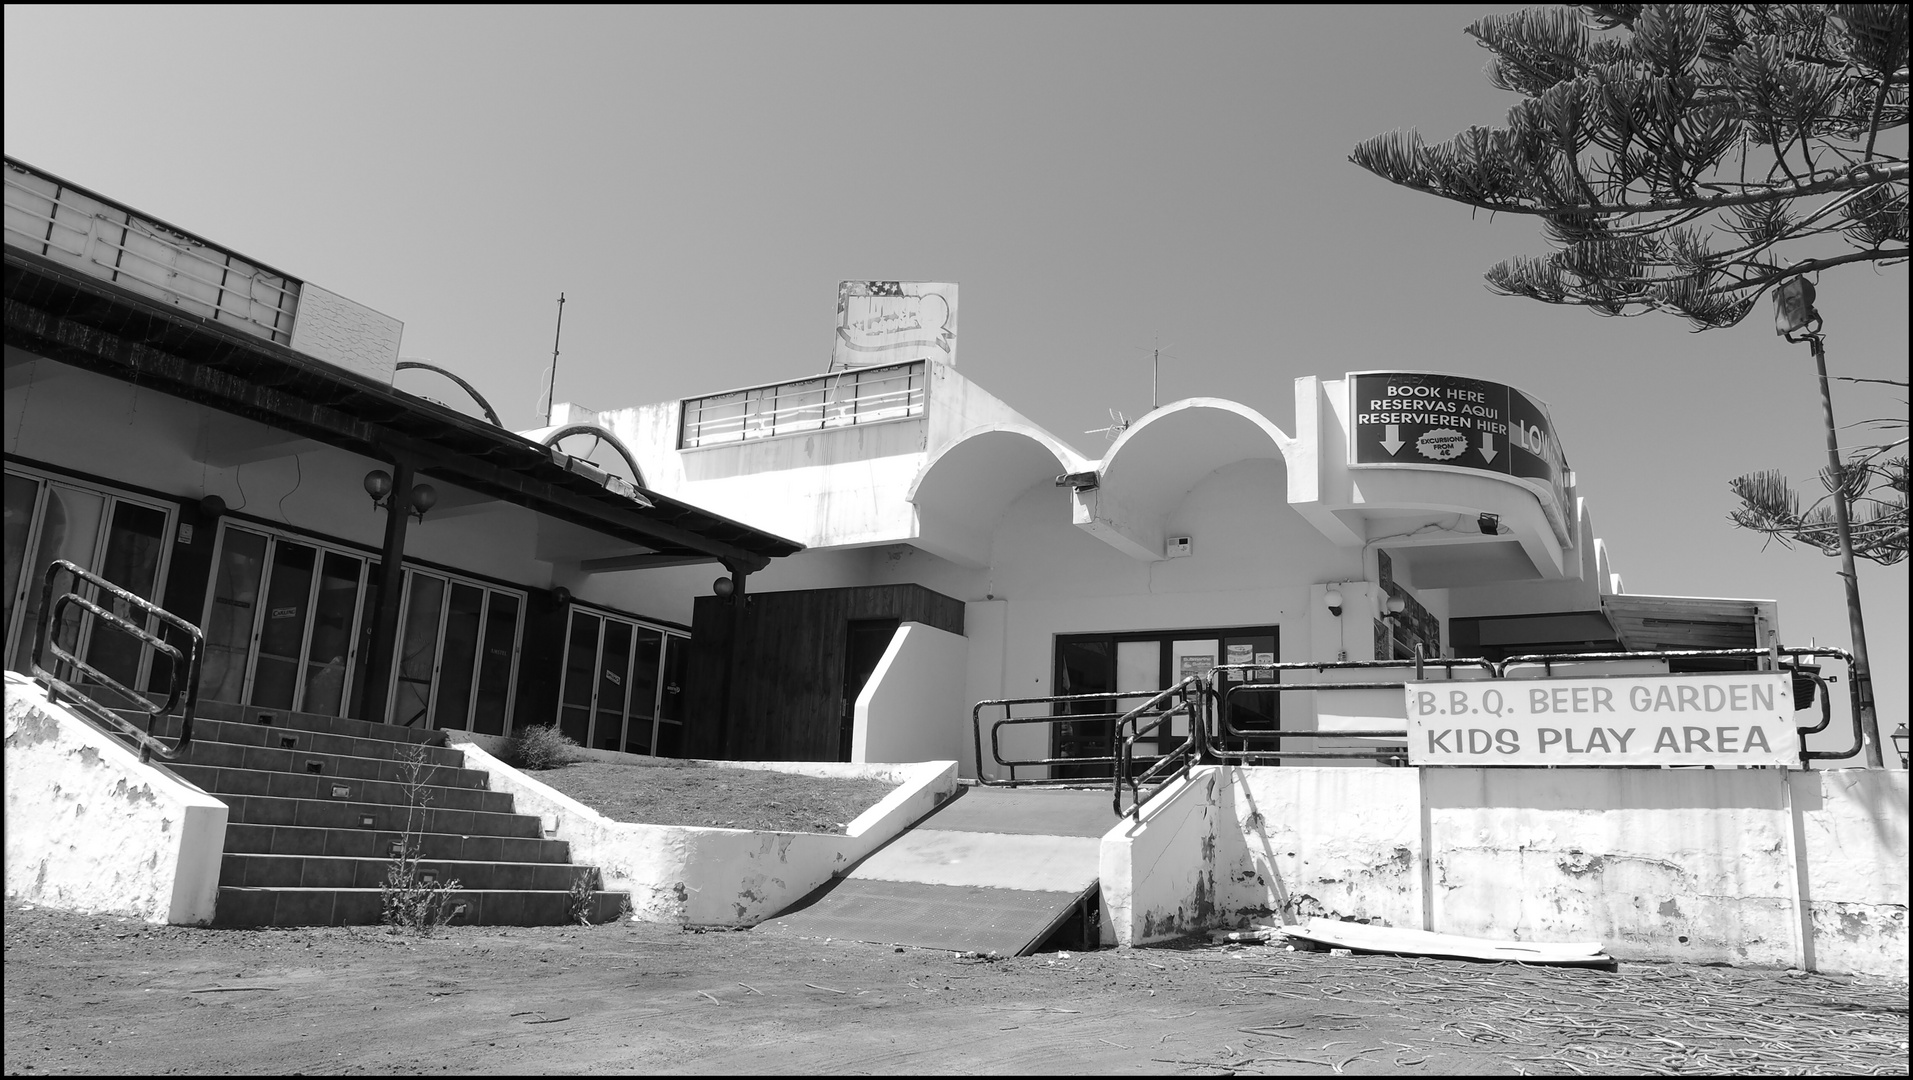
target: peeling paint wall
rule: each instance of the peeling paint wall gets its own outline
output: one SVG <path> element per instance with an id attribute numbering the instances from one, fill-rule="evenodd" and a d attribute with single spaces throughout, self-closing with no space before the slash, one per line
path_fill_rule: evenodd
<path id="1" fill-rule="evenodd" d="M 1463 769 L 1425 769 L 1424 790 L 1429 816 L 1433 930 L 1467 935 L 1537 941 L 1601 940 L 1616 957 L 1781 966 L 1800 962 L 1792 848 L 1782 772 L 1769 770 Z"/>
<path id="2" fill-rule="evenodd" d="M 5 874 L 7 898 L 83 913 L 130 915 L 153 923 L 206 924 L 213 918 L 228 810 L 224 803 L 153 765 L 141 764 L 135 751 L 63 707 L 48 702 L 44 690 L 25 676 L 5 672 Z"/>
<path id="3" fill-rule="evenodd" d="M 1169 940 L 1224 923 L 1217 902 L 1219 872 L 1240 857 L 1241 836 L 1227 818 L 1229 769 L 1217 765 L 1193 768 L 1187 778 L 1173 780 L 1144 807 L 1140 819 L 1124 818 L 1102 838 L 1099 856 L 1105 943 L 1131 947 Z"/>
<path id="4" fill-rule="evenodd" d="M 831 774 L 876 776 L 901 782 L 899 787 L 848 825 L 847 835 L 775 832 L 614 822 L 501 761 L 473 742 L 457 742 L 467 767 L 489 773 L 491 790 L 513 793 L 517 812 L 541 816 L 548 837 L 569 842 L 572 861 L 599 868 L 605 890 L 630 892 L 635 921 L 704 926 L 751 926 L 773 916 L 887 842 L 956 791 L 955 761 L 856 766 L 837 763 L 788 763 L 833 766 Z M 742 767 L 755 763 L 726 763 Z"/>
<path id="5" fill-rule="evenodd" d="M 1270 917 L 1286 922 L 1324 916 L 1483 937 L 1536 941 L 1600 941 L 1618 958 L 1776 966 L 1904 978 L 1907 972 L 1908 786 L 1906 770 L 1392 769 L 1211 767 L 1194 771 L 1146 805 L 1140 822 L 1125 819 L 1102 839 L 1101 870 L 1108 943 L 1138 945 Z"/>
<path id="6" fill-rule="evenodd" d="M 1798 846 L 1804 853 L 1801 891 L 1808 922 L 1813 967 L 1820 971 L 1908 976 L 1908 774 L 1907 770 L 1835 769 L 1788 773 Z"/>
<path id="7" fill-rule="evenodd" d="M 1239 926 L 1249 918 L 1279 915 L 1284 922 L 1300 922 L 1312 917 L 1351 919 L 1398 927 L 1421 928 L 1424 915 L 1420 818 L 1421 770 L 1397 768 L 1253 767 L 1232 769 L 1228 794 L 1233 824 L 1242 837 L 1243 858 L 1227 867 L 1222 898 L 1229 926 Z"/>

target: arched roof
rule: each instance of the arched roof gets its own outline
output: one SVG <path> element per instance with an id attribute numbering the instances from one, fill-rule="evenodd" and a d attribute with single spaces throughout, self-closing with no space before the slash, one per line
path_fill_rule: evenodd
<path id="1" fill-rule="evenodd" d="M 906 495 L 916 507 L 959 516 L 966 520 L 993 520 L 1020 494 L 1039 481 L 1053 482 L 1056 475 L 1086 470 L 1091 464 L 1051 434 L 1025 424 L 1001 423 L 973 428 L 938 450 L 927 460 Z"/>
<path id="2" fill-rule="evenodd" d="M 1209 396 L 1178 401 L 1150 412 L 1117 437 L 1099 467 L 1099 485 L 1132 508 L 1167 512 L 1180 502 L 1183 495 L 1209 473 L 1225 465 L 1248 459 L 1271 459 L 1286 462 L 1294 441 L 1256 410 L 1236 402 Z"/>

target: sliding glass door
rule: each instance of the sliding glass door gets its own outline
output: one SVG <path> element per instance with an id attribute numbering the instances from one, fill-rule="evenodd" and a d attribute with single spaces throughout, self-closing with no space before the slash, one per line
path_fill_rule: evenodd
<path id="1" fill-rule="evenodd" d="M 228 523 L 223 527 L 203 626 L 207 637 L 201 693 L 207 699 L 328 715 L 360 716 L 379 562 L 365 555 L 256 527 Z M 515 685 L 523 595 L 433 571 L 408 568 L 404 575 L 394 678 L 387 716 L 394 723 L 416 725 L 430 717 L 430 726 L 503 734 Z"/>
<path id="2" fill-rule="evenodd" d="M 157 598 L 165 575 L 174 510 L 165 504 L 113 490 L 9 467 L 4 476 L 4 588 L 7 667 L 29 672 L 46 568 L 55 558 L 68 560 L 147 600 Z M 69 607 L 53 632 L 69 649 L 79 643 L 79 655 L 113 679 L 133 689 L 142 686 L 151 666 L 151 655 L 135 639 Z M 119 615 L 129 614 L 124 603 L 94 595 L 90 586 L 81 593 Z"/>
<path id="3" fill-rule="evenodd" d="M 686 635 L 660 627 L 574 607 L 568 624 L 563 683 L 560 695 L 559 726 L 564 733 L 582 745 L 631 753 L 676 757 L 682 745 L 681 683 Z"/>

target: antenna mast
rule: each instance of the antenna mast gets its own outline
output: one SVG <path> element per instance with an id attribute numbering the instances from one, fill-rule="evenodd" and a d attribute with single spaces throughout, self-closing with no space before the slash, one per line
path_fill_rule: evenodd
<path id="1" fill-rule="evenodd" d="M 559 343 L 562 332 L 562 312 L 565 297 L 562 292 L 557 302 L 558 306 L 557 324 L 554 339 L 553 359 L 551 366 L 547 405 L 547 427 L 552 425 L 553 410 L 555 409 L 555 381 L 559 352 Z"/>

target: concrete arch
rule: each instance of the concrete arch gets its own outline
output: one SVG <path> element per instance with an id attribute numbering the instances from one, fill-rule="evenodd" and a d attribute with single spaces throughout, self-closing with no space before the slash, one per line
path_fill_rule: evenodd
<path id="1" fill-rule="evenodd" d="M 1099 486 L 1137 509 L 1163 512 L 1172 509 L 1183 493 L 1215 469 L 1244 459 L 1280 459 L 1286 466 L 1295 441 L 1256 410 L 1236 402 L 1209 396 L 1177 401 L 1146 414 L 1117 438 L 1100 465 Z"/>
<path id="2" fill-rule="evenodd" d="M 1099 466 L 1098 485 L 1075 493 L 1074 523 L 1135 558 L 1149 562 L 1163 558 L 1163 522 L 1201 480 L 1219 468 L 1239 461 L 1261 459 L 1281 462 L 1285 471 L 1295 442 L 1256 410 L 1227 399 L 1202 397 L 1182 400 L 1152 411 L 1121 434 Z"/>
<path id="3" fill-rule="evenodd" d="M 987 566 L 992 528 L 1015 499 L 1036 483 L 1052 483 L 1059 474 L 1086 471 L 1091 463 L 1050 434 L 1024 424 L 1000 423 L 973 428 L 935 452 L 923 465 L 906 494 L 917 515 L 917 546 L 963 565 Z"/>

